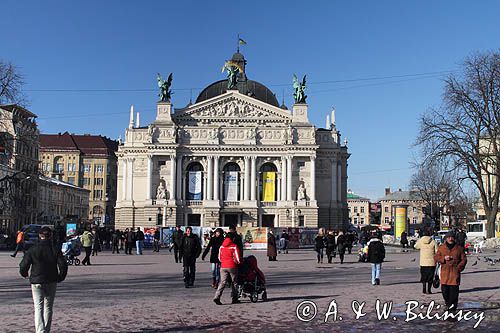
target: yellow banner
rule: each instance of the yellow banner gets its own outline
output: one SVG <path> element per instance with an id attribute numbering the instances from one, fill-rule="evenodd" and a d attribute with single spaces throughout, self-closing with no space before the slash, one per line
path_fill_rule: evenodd
<path id="1" fill-rule="evenodd" d="M 275 194 L 275 183 L 276 173 L 274 172 L 263 172 L 262 175 L 263 179 L 262 194 L 262 201 L 267 202 L 269 202 L 276 201 Z"/>
<path id="2" fill-rule="evenodd" d="M 395 210 L 395 237 L 400 238 L 403 231 L 408 231 L 406 230 L 407 214 L 407 208 L 405 207 L 396 207 Z"/>

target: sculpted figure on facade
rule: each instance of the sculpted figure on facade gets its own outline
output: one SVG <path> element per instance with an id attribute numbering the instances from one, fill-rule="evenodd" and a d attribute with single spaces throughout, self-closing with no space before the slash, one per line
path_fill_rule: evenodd
<path id="1" fill-rule="evenodd" d="M 151 143 L 153 142 L 153 138 L 155 130 L 154 126 L 151 124 L 148 126 L 148 130 L 146 136 L 147 141 Z"/>
<path id="2" fill-rule="evenodd" d="M 306 200 L 305 188 L 303 183 L 300 183 L 300 184 L 297 190 L 297 199 L 298 201 L 302 201 Z"/>
<path id="3" fill-rule="evenodd" d="M 157 193 L 156 198 L 160 200 L 166 199 L 166 189 L 164 185 L 164 181 L 162 180 L 160 180 L 160 183 L 157 188 Z"/>

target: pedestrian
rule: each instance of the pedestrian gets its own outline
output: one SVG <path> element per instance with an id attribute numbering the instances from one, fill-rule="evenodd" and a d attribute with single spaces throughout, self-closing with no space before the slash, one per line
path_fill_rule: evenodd
<path id="1" fill-rule="evenodd" d="M 136 238 L 136 254 L 138 255 L 142 255 L 143 253 L 143 245 L 145 237 L 143 232 L 141 231 L 140 227 L 137 227 Z"/>
<path id="2" fill-rule="evenodd" d="M 315 239 L 315 250 L 317 253 L 317 263 L 319 264 L 320 262 L 323 263 L 323 253 L 325 245 L 324 233 L 322 227 L 319 231 L 319 232 Z"/>
<path id="3" fill-rule="evenodd" d="M 269 229 L 267 240 L 267 254 L 269 261 L 277 261 L 277 250 L 276 239 L 272 229 Z"/>
<path id="4" fill-rule="evenodd" d="M 436 263 L 435 265 L 434 257 L 438 250 L 438 246 L 436 242 L 430 237 L 425 230 L 422 237 L 418 239 L 415 245 L 415 249 L 420 250 L 420 269 L 422 288 L 424 294 L 432 294 L 432 284 L 434 277 L 435 269 Z"/>
<path id="5" fill-rule="evenodd" d="M 406 231 L 404 231 L 401 233 L 400 242 L 401 244 L 403 249 L 406 249 L 404 248 L 408 247 L 408 240 Z M 402 251 L 405 252 L 405 250 Z"/>
<path id="6" fill-rule="evenodd" d="M 120 250 L 126 250 L 126 237 L 129 231 L 129 230 L 127 227 L 122 234 L 121 232 L 120 243 Z"/>
<path id="7" fill-rule="evenodd" d="M 196 259 L 200 256 L 201 252 L 201 244 L 198 236 L 193 233 L 191 227 L 187 227 L 181 243 L 180 252 L 182 253 L 183 265 L 183 271 L 185 287 L 188 288 L 194 286 L 196 267 Z"/>
<path id="8" fill-rule="evenodd" d="M 23 253 L 25 253 L 24 248 L 24 242 L 25 240 L 24 233 L 21 228 L 17 233 L 16 242 L 16 246 L 15 251 L 12 255 L 11 253 L 11 257 L 16 257 L 16 256 L 19 251 L 23 251 Z"/>
<path id="9" fill-rule="evenodd" d="M 332 258 L 335 257 L 335 247 L 336 249 L 335 237 L 333 233 L 334 232 L 330 230 L 326 236 L 325 238 L 326 252 L 328 263 L 332 263 Z"/>
<path id="10" fill-rule="evenodd" d="M 101 251 L 101 239 L 100 234 L 98 231 L 97 227 L 94 226 L 92 229 L 93 242 L 92 245 L 92 256 L 96 256 L 98 255 L 98 251 Z"/>
<path id="11" fill-rule="evenodd" d="M 456 243 L 454 232 L 449 232 L 446 236 L 445 242 L 439 246 L 438 250 L 434 257 L 435 262 L 440 264 L 440 277 L 441 289 L 444 300 L 448 310 L 454 311 L 457 309 L 459 293 L 459 289 L 461 273 L 464 269 L 467 263 L 467 260 L 462 247 Z"/>
<path id="12" fill-rule="evenodd" d="M 204 251 L 202 255 L 202 260 L 204 260 L 211 248 L 210 260 L 212 271 L 212 288 L 217 289 L 220 281 L 220 275 L 221 263 L 219 259 L 219 250 L 224 240 L 223 231 L 221 228 L 217 228 L 212 236 L 209 241 L 207 246 Z"/>
<path id="13" fill-rule="evenodd" d="M 237 233 L 235 225 L 230 225 L 229 228 L 229 233 L 233 235 L 231 238 L 238 248 L 240 252 L 241 257 L 243 257 L 243 249 L 244 251 L 243 244 L 243 240 L 240 234 Z"/>
<path id="14" fill-rule="evenodd" d="M 178 263 L 182 263 L 182 252 L 180 252 L 182 243 L 182 239 L 184 235 L 184 232 L 182 231 L 180 226 L 176 226 L 172 236 L 173 242 L 172 241 L 174 252 L 175 262 Z M 170 252 L 171 250 L 173 248 L 170 248 Z"/>
<path id="15" fill-rule="evenodd" d="M 362 230 L 360 236 L 360 242 L 361 248 L 364 248 L 367 243 L 369 240 L 369 235 L 367 231 L 366 230 Z"/>
<path id="16" fill-rule="evenodd" d="M 465 246 L 467 237 L 465 232 L 461 228 L 457 230 L 456 237 L 456 243 L 465 250 Z"/>
<path id="17" fill-rule="evenodd" d="M 368 260 L 372 265 L 372 285 L 380 285 L 380 275 L 382 264 L 385 258 L 385 248 L 381 239 L 380 239 L 374 234 L 368 243 L 368 255 L 367 253 Z"/>
<path id="18" fill-rule="evenodd" d="M 288 250 L 289 236 L 286 230 L 283 230 L 281 235 L 280 238 L 279 244 L 280 250 L 284 253 L 288 254 Z"/>
<path id="19" fill-rule="evenodd" d="M 63 244 L 66 240 L 66 234 L 65 229 L 61 221 L 58 221 L 55 226 L 53 234 L 54 243 L 57 249 L 60 250 L 62 247 L 62 242 Z"/>
<path id="20" fill-rule="evenodd" d="M 237 282 L 238 274 L 238 266 L 241 262 L 241 257 L 237 246 L 231 238 L 235 235 L 230 233 L 224 240 L 219 250 L 219 259 L 221 263 L 221 280 L 219 284 L 213 301 L 218 305 L 222 305 L 220 299 L 226 284 L 231 279 L 231 292 L 232 304 L 239 303 L 238 296 Z"/>
<path id="21" fill-rule="evenodd" d="M 133 227 L 127 232 L 126 239 L 126 254 L 131 255 L 132 255 L 132 249 L 134 244 L 136 240 L 135 232 L 133 231 Z"/>
<path id="22" fill-rule="evenodd" d="M 347 243 L 346 237 L 342 231 L 340 231 L 338 236 L 336 240 L 337 248 L 340 260 L 340 263 L 343 264 L 345 255 L 346 247 L 346 241 Z"/>
<path id="23" fill-rule="evenodd" d="M 354 241 L 354 234 L 351 232 L 347 232 L 346 235 L 346 245 L 348 252 L 348 254 L 351 254 Z"/>
<path id="24" fill-rule="evenodd" d="M 121 233 L 119 229 L 114 230 L 114 231 L 111 236 L 112 250 L 112 254 L 116 253 L 119 254 L 119 244 L 121 237 Z"/>
<path id="25" fill-rule="evenodd" d="M 159 252 L 160 248 L 160 238 L 161 236 L 159 227 L 158 226 L 155 230 L 153 237 L 153 242 L 154 252 Z"/>
<path id="26" fill-rule="evenodd" d="M 62 282 L 66 277 L 68 268 L 67 263 L 60 251 L 53 247 L 52 232 L 49 227 L 42 227 L 39 232 L 39 242 L 28 250 L 24 256 L 20 264 L 20 275 L 26 278 L 29 274 L 34 305 L 34 311 L 35 331 L 38 333 L 49 333 L 51 328 L 54 301 L 57 287 L 57 283 Z M 28 330 L 25 326 L 21 331 L 26 331 Z"/>
<path id="27" fill-rule="evenodd" d="M 86 224 L 85 229 L 85 230 L 81 236 L 81 241 L 83 249 L 84 247 L 85 252 L 85 256 L 83 260 L 82 261 L 82 265 L 91 265 L 90 260 L 91 253 L 94 240 L 93 235 L 90 231 L 90 227 Z"/>

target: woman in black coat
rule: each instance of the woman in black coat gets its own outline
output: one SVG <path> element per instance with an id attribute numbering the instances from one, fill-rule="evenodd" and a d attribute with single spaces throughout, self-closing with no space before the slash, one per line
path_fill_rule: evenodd
<path id="1" fill-rule="evenodd" d="M 325 241 L 323 231 L 321 228 L 320 231 L 318 235 L 316 236 L 315 241 L 315 250 L 317 253 L 317 263 L 319 264 L 320 262 L 323 263 L 323 250 L 325 246 Z"/>
<path id="2" fill-rule="evenodd" d="M 211 248 L 210 261 L 212 268 L 212 288 L 217 289 L 220 279 L 220 266 L 221 264 L 218 257 L 219 255 L 219 250 L 224 240 L 223 230 L 221 228 L 217 228 L 214 233 L 214 234 L 210 239 L 208 244 L 202 255 L 202 259 L 203 261 Z"/>
<path id="3" fill-rule="evenodd" d="M 346 236 L 342 233 L 344 232 L 339 232 L 339 236 L 337 238 L 337 248 L 341 262 L 341 264 L 343 264 L 345 253 L 345 252 L 347 245 L 347 241 Z"/>
<path id="4" fill-rule="evenodd" d="M 333 233 L 333 231 L 329 231 L 325 238 L 326 252 L 328 263 L 332 263 L 332 257 L 335 257 L 335 250 L 336 246 L 335 237 Z"/>

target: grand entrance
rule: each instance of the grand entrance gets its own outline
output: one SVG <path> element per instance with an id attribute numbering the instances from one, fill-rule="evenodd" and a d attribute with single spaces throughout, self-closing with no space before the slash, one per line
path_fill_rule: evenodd
<path id="1" fill-rule="evenodd" d="M 262 227 L 274 227 L 274 225 L 275 215 L 262 215 Z"/>
<path id="2" fill-rule="evenodd" d="M 237 226 L 239 225 L 239 215 L 237 214 L 224 214 L 223 217 L 223 226 L 228 226 L 232 225 Z"/>
<path id="3" fill-rule="evenodd" d="M 188 214 L 188 221 L 187 225 L 190 226 L 201 226 L 201 214 Z"/>

